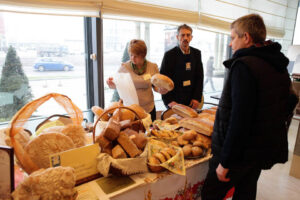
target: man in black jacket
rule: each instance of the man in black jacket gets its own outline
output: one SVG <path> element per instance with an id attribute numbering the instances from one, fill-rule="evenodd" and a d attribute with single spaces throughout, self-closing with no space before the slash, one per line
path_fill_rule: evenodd
<path id="1" fill-rule="evenodd" d="M 179 46 L 177 46 L 166 52 L 163 58 L 162 65 L 161 63 L 160 73 L 165 75 L 172 79 L 175 86 L 173 90 L 162 96 L 163 101 L 166 107 L 171 107 L 177 103 L 186 105 L 196 109 L 201 101 L 203 88 L 203 68 L 201 58 L 201 52 L 197 49 L 189 46 L 189 44 L 192 39 L 192 28 L 185 24 L 182 25 L 177 28 L 177 38 L 179 42 Z"/>
<path id="2" fill-rule="evenodd" d="M 288 158 L 287 124 L 288 118 L 297 102 L 290 103 L 290 91 L 291 81 L 287 71 L 287 67 L 289 60 L 280 52 L 281 48 L 280 44 L 269 41 L 265 41 L 266 35 L 266 29 L 262 18 L 256 14 L 250 14 L 235 20 L 231 25 L 231 40 L 230 44 L 234 53 L 232 58 L 224 62 L 225 67 L 229 69 L 229 76 L 224 86 L 216 116 L 212 138 L 212 151 L 213 157 L 210 161 L 208 174 L 203 187 L 202 194 L 202 200 L 219 200 L 223 199 L 229 189 L 235 186 L 235 190 L 233 199 L 251 200 L 256 198 L 257 182 L 262 169 L 270 169 L 275 163 L 285 163 Z"/>

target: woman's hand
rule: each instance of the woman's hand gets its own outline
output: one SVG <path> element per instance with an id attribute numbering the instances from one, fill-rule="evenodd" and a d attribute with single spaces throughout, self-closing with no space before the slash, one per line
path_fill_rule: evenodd
<path id="1" fill-rule="evenodd" d="M 114 82 L 113 83 L 113 79 L 114 78 L 110 77 L 106 80 L 106 82 L 110 89 L 116 89 L 116 86 Z"/>

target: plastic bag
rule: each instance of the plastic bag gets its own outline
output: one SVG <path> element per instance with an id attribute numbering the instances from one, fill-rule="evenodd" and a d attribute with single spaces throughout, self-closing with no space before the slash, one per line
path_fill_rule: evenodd
<path id="1" fill-rule="evenodd" d="M 129 73 L 116 73 L 114 77 L 114 81 L 115 85 L 120 97 L 123 101 L 124 106 L 128 106 L 134 104 L 140 105 L 139 104 L 138 98 L 137 94 L 136 89 L 133 82 L 131 77 Z"/>
<path id="2" fill-rule="evenodd" d="M 72 102 L 70 98 L 64 95 L 56 93 L 50 93 L 38 99 L 32 101 L 28 103 L 19 110 L 14 116 L 11 121 L 10 126 L 10 132 L 9 134 L 11 139 L 12 145 L 14 148 L 15 154 L 20 163 L 22 168 L 29 174 L 39 169 L 37 165 L 33 162 L 29 156 L 25 151 L 22 146 L 14 137 L 23 127 L 28 120 L 36 109 L 45 102 L 52 98 L 65 109 L 65 111 L 69 114 L 71 119 L 74 124 L 81 125 L 83 118 L 83 114 L 81 110 Z"/>

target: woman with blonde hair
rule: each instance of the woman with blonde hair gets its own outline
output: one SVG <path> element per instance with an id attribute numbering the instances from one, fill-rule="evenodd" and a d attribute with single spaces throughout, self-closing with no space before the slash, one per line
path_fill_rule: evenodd
<path id="1" fill-rule="evenodd" d="M 147 60 L 146 61 L 147 47 L 143 40 L 134 39 L 129 42 L 128 52 L 130 56 L 130 60 L 122 64 L 118 71 L 120 73 L 130 73 L 132 79 L 136 89 L 139 102 L 139 105 L 144 108 L 146 112 L 151 114 L 152 121 L 156 119 L 156 111 L 154 101 L 154 96 L 152 90 L 151 78 L 154 74 L 159 73 L 157 64 L 151 62 Z M 110 89 L 115 89 L 116 87 L 112 77 L 109 77 L 106 81 Z M 167 93 L 167 90 L 163 89 L 154 88 L 154 91 L 158 92 L 161 94 Z"/>

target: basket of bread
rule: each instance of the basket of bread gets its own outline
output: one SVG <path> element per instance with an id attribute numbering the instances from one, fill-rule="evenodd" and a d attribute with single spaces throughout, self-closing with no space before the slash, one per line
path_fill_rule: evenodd
<path id="1" fill-rule="evenodd" d="M 147 144 L 147 140 L 143 123 L 141 119 L 146 113 L 140 106 L 136 105 L 126 107 L 121 104 L 116 105 L 118 106 L 111 107 L 103 110 L 94 123 L 93 137 L 95 143 L 98 143 L 101 148 L 101 152 L 97 159 L 98 159 L 98 171 L 104 176 L 108 176 L 109 173 L 120 175 L 129 175 L 139 173 L 147 172 L 146 158 L 147 160 L 147 148 L 145 148 Z M 107 119 L 102 127 L 97 126 L 98 122 L 102 122 Z M 100 132 L 97 136 L 96 132 Z M 101 129 L 100 131 L 96 129 Z"/>
<path id="2" fill-rule="evenodd" d="M 185 175 L 186 171 L 185 172 L 184 158 L 183 153 L 181 148 L 168 144 L 159 140 L 154 139 L 150 139 L 147 146 L 148 148 L 148 161 L 147 165 L 148 165 L 150 171 L 155 173 L 164 171 L 166 169 L 174 173 L 182 175 Z"/>
<path id="3" fill-rule="evenodd" d="M 178 124 L 180 128 L 179 130 L 182 134 L 173 141 L 171 143 L 172 145 L 177 146 L 182 148 L 185 158 L 200 158 L 206 156 L 210 154 L 211 142 L 211 135 L 213 131 L 213 128 L 217 107 L 213 107 L 209 109 L 202 110 L 199 114 L 193 109 L 184 105 L 178 104 L 174 106 L 173 105 L 172 109 L 175 114 L 169 118 L 174 118 L 174 117 L 178 120 Z"/>
<path id="4" fill-rule="evenodd" d="M 76 192 L 74 189 L 75 183 L 75 178 L 74 169 L 61 167 L 53 168 L 50 167 L 49 156 L 53 154 L 82 146 L 86 145 L 86 132 L 82 126 L 83 116 L 82 112 L 67 96 L 56 93 L 51 93 L 28 103 L 15 114 L 11 121 L 10 126 L 6 129 L 7 137 L 6 143 L 14 148 L 14 152 L 17 159 L 17 162 L 24 171 L 28 174 L 30 174 L 17 188 L 13 195 L 17 199 L 30 199 L 34 197 L 37 199 L 74 199 Z M 64 108 L 70 117 L 67 122 L 63 120 L 59 122 L 48 121 L 38 128 L 44 127 L 39 132 L 39 134 L 33 133 L 31 136 L 29 133 L 24 127 L 31 115 L 41 105 L 52 98 L 60 105 Z"/>

